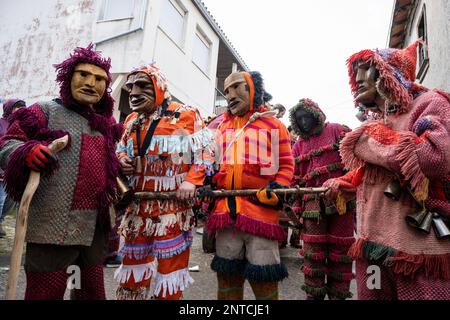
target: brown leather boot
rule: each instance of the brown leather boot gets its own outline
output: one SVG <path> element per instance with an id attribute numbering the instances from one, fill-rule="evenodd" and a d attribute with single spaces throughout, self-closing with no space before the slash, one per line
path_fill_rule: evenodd
<path id="1" fill-rule="evenodd" d="M 243 300 L 243 288 L 245 280 L 243 276 L 235 274 L 217 273 L 218 285 L 218 300 Z"/>
<path id="2" fill-rule="evenodd" d="M 256 299 L 257 300 L 279 300 L 278 283 L 279 282 L 255 282 L 249 281 Z"/>

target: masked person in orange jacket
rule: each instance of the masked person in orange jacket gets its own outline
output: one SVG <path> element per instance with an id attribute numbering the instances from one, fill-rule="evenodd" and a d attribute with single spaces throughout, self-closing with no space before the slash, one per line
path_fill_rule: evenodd
<path id="1" fill-rule="evenodd" d="M 274 112 L 269 112 L 264 108 L 265 94 L 263 80 L 259 72 L 237 72 L 231 74 L 225 81 L 224 92 L 228 102 L 228 111 L 216 132 L 216 146 L 222 147 L 222 152 L 216 154 L 216 161 L 220 161 L 220 170 L 212 179 L 217 189 L 233 190 L 260 189 L 257 196 L 244 197 L 240 196 L 217 199 L 211 214 L 208 218 L 207 227 L 209 233 L 216 232 L 216 254 L 210 267 L 217 273 L 218 283 L 218 300 L 232 300 L 243 299 L 243 285 L 247 278 L 257 299 L 278 299 L 278 282 L 287 277 L 287 268 L 281 263 L 278 242 L 285 240 L 285 232 L 278 222 L 278 211 L 281 207 L 281 200 L 271 190 L 289 186 L 293 176 L 294 163 L 291 148 L 289 133 L 286 128 L 275 116 Z"/>
<path id="2" fill-rule="evenodd" d="M 129 177 L 129 181 L 135 192 L 154 192 L 177 191 L 177 199 L 169 200 L 141 200 L 133 203 L 128 207 L 119 230 L 125 238 L 125 243 L 120 253 L 124 260 L 115 275 L 120 284 L 117 294 L 118 299 L 146 299 L 154 296 L 158 299 L 176 300 L 181 298 L 182 293 L 193 281 L 188 271 L 189 251 L 193 239 L 191 229 L 193 223 L 192 202 L 197 186 L 202 186 L 205 175 L 205 165 L 203 155 L 212 141 L 212 136 L 205 127 L 197 109 L 192 107 L 172 102 L 165 77 L 154 64 L 136 69 L 129 74 L 126 84 L 130 94 L 130 105 L 133 112 L 125 121 L 126 130 L 117 148 L 117 154 L 121 163 L 123 173 Z"/>

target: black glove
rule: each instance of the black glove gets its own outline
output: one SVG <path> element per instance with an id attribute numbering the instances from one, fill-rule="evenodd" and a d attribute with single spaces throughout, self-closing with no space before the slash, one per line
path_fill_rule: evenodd
<path id="1" fill-rule="evenodd" d="M 196 198 L 200 199 L 202 201 L 207 203 L 211 203 L 214 202 L 215 196 L 215 195 L 211 187 L 212 186 L 203 186 L 205 187 L 198 188 L 196 192 Z"/>

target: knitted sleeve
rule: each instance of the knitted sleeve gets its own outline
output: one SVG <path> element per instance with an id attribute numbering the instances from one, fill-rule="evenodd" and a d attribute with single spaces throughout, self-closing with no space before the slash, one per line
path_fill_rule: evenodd
<path id="1" fill-rule="evenodd" d="M 289 133 L 287 129 L 284 125 L 280 124 L 279 129 L 279 169 L 275 177 L 275 182 L 281 185 L 290 186 L 292 182 L 294 173 L 294 158 L 292 152 L 291 145 L 291 141 Z"/>
<path id="2" fill-rule="evenodd" d="M 356 189 L 361 182 L 364 172 L 364 168 L 359 169 L 355 170 L 349 172 L 345 175 L 338 178 L 327 180 L 323 185 L 323 187 L 331 189 L 332 193 L 336 195 L 340 194 L 343 200 L 346 202 L 356 199 Z"/>
<path id="3" fill-rule="evenodd" d="M 16 201 L 20 201 L 22 195 L 28 180 L 30 169 L 25 165 L 26 156 L 35 145 L 39 144 L 48 145 L 54 140 L 62 137 L 69 133 L 58 130 L 52 130 L 48 129 L 48 121 L 47 116 L 39 104 L 35 104 L 27 108 L 18 109 L 10 118 L 10 126 L 7 132 L 0 140 L 0 165 L 4 172 L 4 180 L 8 194 Z M 53 163 L 55 164 L 48 168 L 42 173 L 44 177 L 50 175 L 57 167 L 57 163 Z"/>
<path id="4" fill-rule="evenodd" d="M 440 180 L 450 172 L 450 94 L 439 91 L 430 91 L 417 99 L 416 108 L 412 115 L 411 123 L 413 124 L 410 132 L 400 133 L 399 140 L 395 154 L 402 174 L 411 184 L 416 193 L 425 192 L 427 180 Z"/>
<path id="5" fill-rule="evenodd" d="M 450 143 L 450 99 L 448 95 L 440 92 L 433 91 L 422 95 L 414 103 L 411 114 L 409 131 L 395 131 L 380 122 L 370 121 L 346 136 L 341 145 L 341 154 L 347 167 L 354 169 L 369 163 L 381 166 L 402 176 L 410 183 L 418 198 L 426 197 L 429 180 L 439 179 L 447 174 L 450 169 L 450 151 L 448 147 Z"/>

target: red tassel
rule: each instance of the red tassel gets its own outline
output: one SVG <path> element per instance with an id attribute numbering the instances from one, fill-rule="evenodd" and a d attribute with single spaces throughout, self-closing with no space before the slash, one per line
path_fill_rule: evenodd
<path id="1" fill-rule="evenodd" d="M 286 233 L 283 229 L 279 224 L 274 225 L 265 223 L 261 221 L 255 220 L 243 215 L 238 215 L 236 221 L 235 228 L 253 235 L 260 236 L 264 238 L 272 240 L 276 240 L 280 242 L 284 241 L 286 237 Z"/>
<path id="2" fill-rule="evenodd" d="M 339 237 L 331 235 L 328 235 L 328 241 L 329 243 L 345 245 L 351 245 L 355 242 L 355 238 L 353 237 Z"/>
<path id="3" fill-rule="evenodd" d="M 348 252 L 348 256 L 350 256 L 354 260 L 363 258 L 363 249 L 365 241 L 364 239 L 358 239 L 350 248 Z"/>
<path id="4" fill-rule="evenodd" d="M 326 243 L 328 239 L 327 235 L 315 235 L 301 234 L 301 240 L 311 243 Z"/>
<path id="5" fill-rule="evenodd" d="M 232 224 L 231 217 L 227 214 L 214 214 L 210 216 L 209 216 L 207 220 L 206 227 L 208 233 L 213 233 L 220 229 L 224 228 Z"/>

